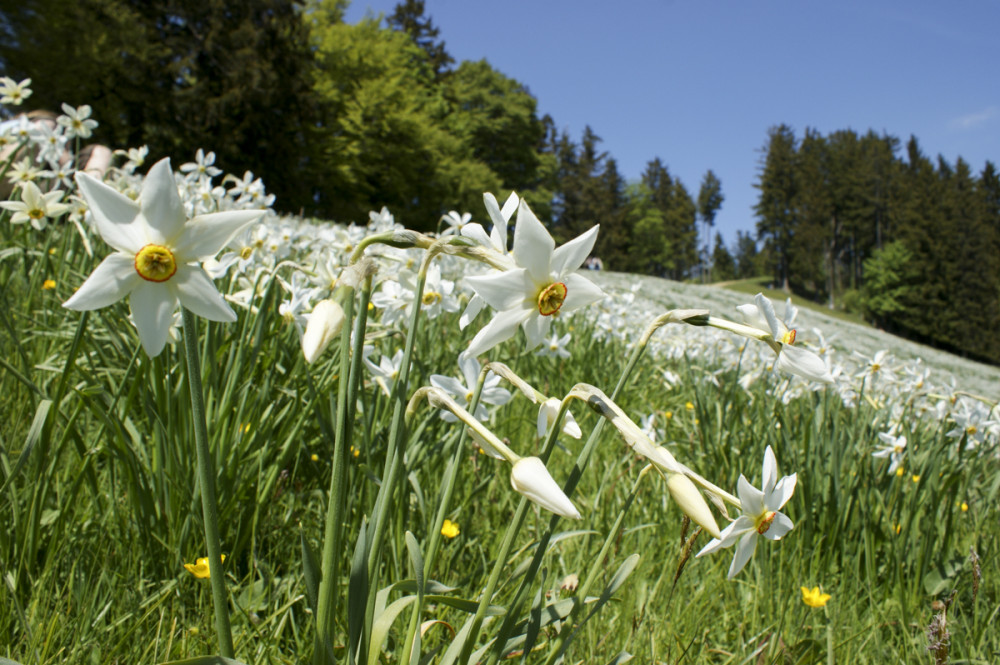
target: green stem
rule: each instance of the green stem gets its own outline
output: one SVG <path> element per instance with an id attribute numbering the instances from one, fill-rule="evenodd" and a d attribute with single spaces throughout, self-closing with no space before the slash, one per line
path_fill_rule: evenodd
<path id="1" fill-rule="evenodd" d="M 375 517 L 371 523 L 367 562 L 368 582 L 368 596 L 365 606 L 365 619 L 358 653 L 360 658 L 367 659 L 375 601 L 380 573 L 378 566 L 388 524 L 388 514 L 396 484 L 402 475 L 401 471 L 404 461 L 406 430 L 404 419 L 412 354 L 418 326 L 427 271 L 432 255 L 427 254 L 418 273 L 413 310 L 409 324 L 399 374 L 392 390 L 393 411 L 388 440 L 389 444 L 381 485 L 374 506 Z"/>
<path id="2" fill-rule="evenodd" d="M 546 550 L 560 518 L 558 515 L 552 515 L 548 528 L 541 537 L 527 572 L 524 576 L 505 617 L 486 663 L 497 663 L 503 655 L 502 651 L 507 638 L 517 621 L 521 607 L 525 602 Z M 603 417 L 596 424 L 578 457 L 563 489 L 566 496 L 571 498 L 600 436 L 606 421 Z M 615 399 L 625 384 L 646 347 L 653 333 L 660 327 L 671 321 L 668 313 L 654 321 L 637 344 L 611 395 L 611 400 Z M 553 431 L 559 427 L 558 419 L 553 426 Z"/>
<path id="3" fill-rule="evenodd" d="M 184 337 L 188 376 L 188 385 L 192 409 L 199 481 L 201 492 L 203 515 L 216 629 L 221 655 L 226 658 L 235 658 L 229 615 L 227 593 L 221 558 L 221 548 L 218 524 L 218 509 L 216 500 L 215 475 L 208 439 L 198 346 L 197 323 L 195 315 L 182 307 Z"/>
<path id="4" fill-rule="evenodd" d="M 314 649 L 314 663 L 334 662 L 333 646 L 339 577 L 345 496 L 345 481 L 350 430 L 349 423 L 352 412 L 348 407 L 351 358 L 350 348 L 354 300 L 353 288 L 340 287 L 346 291 L 351 290 L 349 297 L 337 298 L 343 304 L 344 318 L 340 342 L 340 361 L 333 465 L 324 534 L 324 547 L 322 557 L 322 570 L 317 604 L 316 643 Z"/>

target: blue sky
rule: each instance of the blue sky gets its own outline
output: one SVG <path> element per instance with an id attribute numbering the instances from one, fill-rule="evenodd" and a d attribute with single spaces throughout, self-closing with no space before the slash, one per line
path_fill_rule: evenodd
<path id="1" fill-rule="evenodd" d="M 753 230 L 757 190 L 753 187 L 769 127 L 786 122 L 800 138 L 806 126 L 826 134 L 840 129 L 886 132 L 905 141 L 914 134 L 927 155 L 953 161 L 961 155 L 978 174 L 987 160 L 1000 163 L 1000 76 L 996 73 L 1000 2 L 981 0 L 951 2 L 869 0 L 865 2 L 685 1 L 503 0 L 426 0 L 426 9 L 456 61 L 486 59 L 498 70 L 526 85 L 538 101 L 539 115 L 547 113 L 577 141 L 589 123 L 628 180 L 638 180 L 648 161 L 659 156 L 695 197 L 704 172 L 711 168 L 721 180 L 726 199 L 715 223 L 731 245 L 738 230 Z M 391 13 L 396 0 L 354 0 L 344 19 L 353 24 L 368 14 Z"/>

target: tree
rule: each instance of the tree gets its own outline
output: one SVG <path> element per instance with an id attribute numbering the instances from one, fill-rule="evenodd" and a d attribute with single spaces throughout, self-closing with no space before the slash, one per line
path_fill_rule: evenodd
<path id="1" fill-rule="evenodd" d="M 735 279 L 736 275 L 736 262 L 723 241 L 721 234 L 717 232 L 715 236 L 715 245 L 712 255 L 712 274 L 715 281 L 726 281 Z"/>
<path id="2" fill-rule="evenodd" d="M 671 249 L 671 259 L 668 263 L 667 274 L 670 278 L 678 280 L 688 277 L 698 262 L 696 205 L 681 181 L 672 177 L 667 168 L 659 158 L 653 158 L 647 165 L 642 177 L 642 183 L 648 188 L 651 201 L 661 212 L 664 222 L 664 241 Z"/>
<path id="3" fill-rule="evenodd" d="M 757 226 L 758 236 L 764 242 L 764 249 L 771 261 L 774 279 L 785 291 L 789 290 L 790 264 L 792 245 L 796 230 L 795 202 L 797 191 L 795 164 L 796 154 L 796 140 L 790 127 L 784 124 L 770 129 L 761 164 L 762 168 L 756 186 L 760 191 L 760 196 L 754 210 L 758 218 Z"/>
<path id="4" fill-rule="evenodd" d="M 734 259 L 736 263 L 736 277 L 740 279 L 746 279 L 758 276 L 762 271 L 758 268 L 759 258 L 757 247 L 757 243 L 752 234 L 741 231 L 737 231 L 737 236 L 736 251 Z"/>
<path id="5" fill-rule="evenodd" d="M 887 244 L 882 249 L 876 249 L 864 263 L 865 280 L 862 291 L 862 303 L 866 316 L 883 328 L 891 316 L 904 310 L 913 287 L 913 282 L 917 276 L 913 255 L 902 242 L 897 240 Z"/>
<path id="6" fill-rule="evenodd" d="M 710 230 L 714 225 L 714 219 L 724 200 L 721 188 L 721 182 L 711 169 L 704 176 L 699 191 L 697 205 L 699 214 L 705 224 L 705 254 L 707 260 L 710 249 Z M 710 269 L 706 260 L 705 264 L 704 277 L 706 281 L 710 279 Z"/>
<path id="7" fill-rule="evenodd" d="M 435 230 L 441 215 L 449 209 L 480 210 L 483 191 L 501 191 L 500 178 L 457 136 L 446 130 L 451 107 L 440 93 L 424 53 L 402 32 L 380 28 L 376 21 L 366 20 L 354 25 L 316 21 L 312 25 L 318 71 L 315 87 L 327 110 L 321 142 L 324 168 L 316 195 L 321 205 L 342 220 L 366 220 L 368 211 L 387 205 L 401 223 L 419 230 Z"/>
<path id="8" fill-rule="evenodd" d="M 425 0 L 406 0 L 395 5 L 393 14 L 386 18 L 389 26 L 410 36 L 414 43 L 426 53 L 426 60 L 435 76 L 439 78 L 445 74 L 449 66 L 455 62 L 454 58 L 447 52 L 443 41 L 435 41 L 439 33 L 439 29 L 434 26 L 430 16 L 424 16 L 425 8 Z"/>
<path id="9" fill-rule="evenodd" d="M 58 0 L 26 0 L 0 9 L 0 61 L 5 74 L 16 78 L 32 77 L 34 94 L 30 102 L 57 111 L 62 102 L 92 105 L 99 126 L 94 139 L 114 147 L 149 146 L 150 161 L 166 155 L 184 162 L 199 148 L 215 151 L 219 168 L 241 175 L 247 169 L 262 177 L 282 210 L 296 210 L 311 203 L 310 171 L 316 164 L 311 150 L 319 112 L 311 87 L 312 57 L 301 16 L 302 4 L 293 0 L 252 0 L 236 3 L 219 0 L 85 0 L 69 3 Z M 330 3 L 333 12 L 343 3 Z"/>

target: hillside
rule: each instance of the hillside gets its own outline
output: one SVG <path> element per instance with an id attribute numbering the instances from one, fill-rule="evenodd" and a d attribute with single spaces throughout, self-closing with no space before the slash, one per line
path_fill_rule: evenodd
<path id="1" fill-rule="evenodd" d="M 799 306 L 797 327 L 801 329 L 817 328 L 822 331 L 828 342 L 845 356 L 857 353 L 870 359 L 879 350 L 886 349 L 897 360 L 906 361 L 919 359 L 931 370 L 934 383 L 947 384 L 952 375 L 958 389 L 1000 401 L 1000 368 L 973 361 L 906 340 L 868 326 L 852 323 L 803 306 L 793 298 L 793 303 Z M 605 271 L 587 273 L 608 292 L 627 291 L 636 283 L 641 285 L 636 294 L 640 311 L 659 313 L 673 308 L 706 308 L 717 314 L 730 318 L 736 317 L 735 307 L 750 301 L 746 294 L 719 287 L 683 283 L 655 277 Z M 779 314 L 784 310 L 776 303 Z"/>

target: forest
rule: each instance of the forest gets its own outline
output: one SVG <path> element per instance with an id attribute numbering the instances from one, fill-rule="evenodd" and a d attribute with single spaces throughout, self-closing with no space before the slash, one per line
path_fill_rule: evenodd
<path id="1" fill-rule="evenodd" d="M 34 80 L 30 107 L 56 109 L 61 102 L 90 103 L 100 124 L 94 138 L 113 146 L 149 146 L 149 163 L 164 156 L 187 156 L 199 148 L 215 151 L 218 167 L 231 172 L 251 171 L 267 183 L 278 211 L 346 223 L 366 220 L 369 211 L 387 206 L 401 223 L 418 230 L 435 230 L 448 210 L 480 212 L 482 192 L 518 191 L 561 243 L 599 222 L 602 231 L 594 251 L 606 268 L 683 280 L 720 281 L 768 275 L 776 285 L 822 303 L 859 312 L 875 325 L 909 338 L 992 363 L 1000 362 L 1000 344 L 993 333 L 1000 322 L 1000 236 L 1000 177 L 990 162 L 979 170 L 959 159 L 953 164 L 923 155 L 916 139 L 844 129 L 825 136 L 807 127 L 800 136 L 783 123 L 764 129 L 755 214 L 730 248 L 712 228 L 724 200 L 723 184 L 710 169 L 694 191 L 673 175 L 663 157 L 652 154 L 638 182 L 623 178 L 614 157 L 601 148 L 600 128 L 587 127 L 578 138 L 559 128 L 559 119 L 537 113 L 537 101 L 525 85 L 483 61 L 455 61 L 423 0 L 403 0 L 385 19 L 344 23 L 345 0 L 252 0 L 236 3 L 219 0 L 28 0 L 0 9 L 0 75 Z"/>

